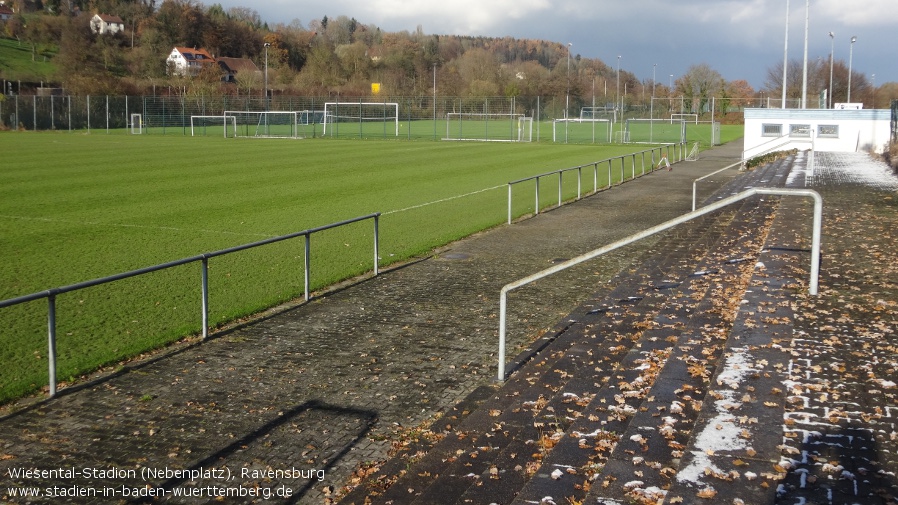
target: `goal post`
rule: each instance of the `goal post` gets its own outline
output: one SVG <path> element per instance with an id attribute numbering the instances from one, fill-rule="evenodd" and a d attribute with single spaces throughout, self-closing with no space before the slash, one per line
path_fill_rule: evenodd
<path id="1" fill-rule="evenodd" d="M 612 140 L 613 122 L 609 119 L 580 119 L 572 118 L 570 119 L 557 119 L 553 121 L 553 142 L 589 143 L 606 142 L 610 143 Z"/>
<path id="2" fill-rule="evenodd" d="M 130 130 L 131 134 L 143 134 L 143 127 L 142 114 L 138 113 L 132 113 L 130 116 Z"/>
<path id="3" fill-rule="evenodd" d="M 664 119 L 649 119 L 631 118 L 626 120 L 624 130 L 626 133 L 626 140 L 623 142 L 632 143 L 675 143 L 680 144 L 685 143 L 687 138 L 686 131 L 686 121 L 682 120 L 675 121 Z"/>
<path id="4" fill-rule="evenodd" d="M 299 138 L 299 113 L 294 111 L 224 111 L 223 117 L 233 117 L 235 122 L 234 137 L 261 138 Z"/>
<path id="5" fill-rule="evenodd" d="M 399 137 L 399 104 L 395 102 L 326 102 L 324 106 L 322 135 L 339 136 L 341 128 L 353 136 L 380 135 L 385 134 L 390 126 L 395 136 Z"/>
<path id="6" fill-rule="evenodd" d="M 190 119 L 191 136 L 197 136 L 199 135 L 206 136 L 210 128 L 214 131 L 221 130 L 223 137 L 237 137 L 237 119 L 235 116 L 221 115 L 192 115 Z"/>
<path id="7" fill-rule="evenodd" d="M 446 116 L 446 135 L 443 140 L 458 141 L 516 142 L 532 142 L 532 118 L 519 113 L 489 113 L 467 112 L 448 112 Z"/>

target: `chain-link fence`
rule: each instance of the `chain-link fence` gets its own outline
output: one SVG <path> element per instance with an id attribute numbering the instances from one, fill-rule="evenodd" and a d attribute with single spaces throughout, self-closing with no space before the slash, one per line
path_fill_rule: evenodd
<path id="1" fill-rule="evenodd" d="M 465 98 L 440 96 L 392 97 L 312 97 L 277 95 L 267 98 L 181 94 L 161 96 L 40 96 L 12 95 L 0 96 L 0 129 L 16 129 L 28 131 L 71 131 L 111 134 L 189 135 L 220 136 L 270 136 L 272 122 L 292 121 L 291 127 L 284 129 L 290 137 L 381 138 L 517 141 L 547 141 L 585 143 L 605 143 L 611 139 L 610 130 L 619 131 L 627 118 L 664 119 L 688 109 L 682 99 L 653 99 L 650 107 L 627 106 L 607 114 L 610 125 L 594 125 L 594 117 L 583 118 L 584 111 L 613 110 L 613 104 L 597 105 L 597 100 L 534 96 Z M 556 121 L 564 122 L 560 136 Z M 288 113 L 280 115 L 276 118 L 270 113 Z"/>

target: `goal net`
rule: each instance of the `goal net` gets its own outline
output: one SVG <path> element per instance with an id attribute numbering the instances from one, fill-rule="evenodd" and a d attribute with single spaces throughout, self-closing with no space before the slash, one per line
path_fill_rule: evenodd
<path id="1" fill-rule="evenodd" d="M 609 119 L 557 119 L 553 121 L 553 141 L 565 143 L 594 143 L 611 142 L 612 138 L 613 122 Z"/>
<path id="2" fill-rule="evenodd" d="M 617 111 L 614 107 L 596 106 L 586 106 L 581 107 L 580 116 L 580 120 L 604 119 L 606 120 L 617 121 Z"/>
<path id="3" fill-rule="evenodd" d="M 369 136 L 399 135 L 399 103 L 373 102 L 329 102 L 324 105 L 322 134 L 334 137 L 345 135 L 364 137 Z"/>
<path id="4" fill-rule="evenodd" d="M 191 136 L 212 136 L 237 137 L 237 122 L 236 117 L 232 116 L 218 115 L 194 115 L 190 119 Z"/>
<path id="5" fill-rule="evenodd" d="M 675 121 L 663 119 L 640 119 L 632 118 L 626 120 L 624 130 L 626 133 L 624 142 L 633 143 L 686 143 L 686 121 L 681 120 Z"/>
<path id="6" fill-rule="evenodd" d="M 263 138 L 299 138 L 299 113 L 292 111 L 225 111 L 223 117 L 232 117 L 235 125 L 234 132 L 234 137 Z"/>
<path id="7" fill-rule="evenodd" d="M 532 118 L 528 117 L 523 114 L 511 113 L 486 113 L 464 112 L 449 112 L 447 116 L 445 140 L 472 141 L 517 142 L 521 141 L 528 142 L 532 140 Z"/>

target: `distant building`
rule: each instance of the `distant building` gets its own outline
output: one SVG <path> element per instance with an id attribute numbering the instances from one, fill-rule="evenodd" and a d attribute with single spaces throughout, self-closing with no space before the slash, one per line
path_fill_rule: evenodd
<path id="1" fill-rule="evenodd" d="M 174 47 L 167 59 L 171 74 L 195 76 L 207 65 L 212 65 L 216 63 L 216 59 L 203 49 L 199 49 L 183 47 Z"/>
<path id="2" fill-rule="evenodd" d="M 0 21 L 6 21 L 12 18 L 15 14 L 12 9 L 5 5 L 0 5 Z"/>
<path id="3" fill-rule="evenodd" d="M 252 60 L 243 58 L 217 57 L 216 62 L 221 68 L 224 74 L 222 77 L 222 82 L 236 82 L 238 74 L 253 74 L 257 76 L 261 76 L 261 72 Z"/>
<path id="4" fill-rule="evenodd" d="M 103 34 L 107 33 L 112 34 L 118 33 L 124 31 L 125 27 L 124 21 L 118 16 L 103 14 L 95 14 L 90 21 L 91 28 L 94 33 Z"/>

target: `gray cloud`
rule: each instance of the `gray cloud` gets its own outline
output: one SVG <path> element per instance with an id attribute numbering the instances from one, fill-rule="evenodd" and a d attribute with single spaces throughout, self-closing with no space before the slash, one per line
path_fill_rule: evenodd
<path id="1" fill-rule="evenodd" d="M 604 0 L 455 0 L 451 3 L 419 0 L 333 0 L 326 5 L 308 0 L 270 0 L 254 7 L 265 22 L 287 24 L 297 19 L 306 25 L 313 19 L 346 15 L 389 31 L 414 30 L 420 25 L 426 33 L 540 38 L 563 43 L 572 43 L 572 53 L 598 59 L 615 66 L 621 54 L 621 67 L 642 79 L 651 79 L 654 64 L 657 82 L 668 83 L 670 73 L 679 78 L 692 65 L 706 63 L 729 80 L 745 79 L 757 89 L 763 87 L 768 69 L 782 62 L 787 6 L 780 0 L 638 0 L 631 2 Z M 898 82 L 898 67 L 889 31 L 898 21 L 898 9 L 894 9 L 894 0 L 858 0 L 849 7 L 841 0 L 816 0 L 811 4 L 808 58 L 828 60 L 831 48 L 830 31 L 835 32 L 834 53 L 837 60 L 848 61 L 851 35 L 859 37 L 853 48 L 852 68 L 870 77 L 875 74 L 875 83 Z M 803 58 L 805 2 L 791 0 L 789 16 L 789 59 Z M 247 5 L 246 0 L 217 0 L 224 8 Z"/>

